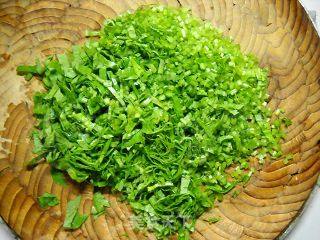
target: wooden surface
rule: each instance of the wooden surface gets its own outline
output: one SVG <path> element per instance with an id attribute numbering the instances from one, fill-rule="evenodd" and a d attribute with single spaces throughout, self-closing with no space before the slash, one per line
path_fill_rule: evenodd
<path id="1" fill-rule="evenodd" d="M 272 109 L 283 108 L 293 121 L 293 125 L 289 127 L 287 137 L 282 146 L 285 153 L 293 153 L 294 159 L 286 166 L 281 159 L 263 166 L 262 170 L 256 173 L 236 199 L 226 195 L 225 200 L 198 220 L 191 239 L 275 239 L 286 228 L 299 212 L 317 180 L 320 168 L 319 154 L 320 126 L 320 40 L 302 7 L 294 0 L 164 0 L 160 1 L 152 0 L 58 0 L 54 1 L 0 0 L 0 123 L 2 147 L 0 165 L 0 214 L 22 239 L 42 240 L 47 239 L 154 239 L 152 234 L 133 231 L 130 208 L 124 203 L 118 202 L 116 196 L 105 194 L 112 204 L 106 214 L 95 221 L 92 217 L 78 230 L 71 232 L 64 230 L 62 225 L 66 210 L 66 202 L 79 194 L 83 195 L 80 213 L 89 213 L 92 205 L 92 186 L 77 186 L 70 183 L 66 188 L 53 183 L 49 173 L 50 169 L 47 164 L 39 165 L 31 171 L 26 171 L 25 164 L 32 156 L 32 146 L 29 137 L 33 124 L 30 95 L 39 87 L 36 81 L 27 84 L 22 77 L 16 76 L 15 69 L 18 64 L 31 64 L 35 58 L 64 51 L 73 44 L 85 42 L 84 33 L 86 29 L 99 29 L 104 19 L 113 17 L 129 9 L 135 9 L 139 6 L 158 2 L 175 6 L 181 5 L 192 8 L 193 13 L 221 28 L 226 35 L 232 36 L 245 52 L 251 52 L 257 55 L 262 66 L 269 66 L 271 73 L 269 91 L 271 98 L 269 105 Z M 37 197 L 45 192 L 55 193 L 61 200 L 61 204 L 47 210 L 40 209 L 36 201 Z M 211 216 L 218 216 L 223 219 L 214 225 L 201 220 Z"/>

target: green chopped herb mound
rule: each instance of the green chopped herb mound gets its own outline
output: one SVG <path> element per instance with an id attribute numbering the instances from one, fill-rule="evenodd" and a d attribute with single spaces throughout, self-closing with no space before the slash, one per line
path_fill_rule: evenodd
<path id="1" fill-rule="evenodd" d="M 34 97 L 34 114 L 39 122 L 33 134 L 35 152 L 38 156 L 33 162 L 45 158 L 55 169 L 66 171 L 72 179 L 80 183 L 86 181 L 98 187 L 110 187 L 115 191 L 120 192 L 133 209 L 139 226 L 153 231 L 160 238 L 177 233 L 182 240 L 188 238 L 189 231 L 193 231 L 195 220 L 237 184 L 248 180 L 253 171 L 249 166 L 248 159 L 254 156 L 262 160 L 267 156 L 275 159 L 281 155 L 279 142 L 284 135 L 281 125 L 283 121 L 278 117 L 271 121 L 271 111 L 266 107 L 268 79 L 267 69 L 261 69 L 253 56 L 243 54 L 239 47 L 210 24 L 192 16 L 188 10 L 162 7 L 138 9 L 135 13 L 127 13 L 113 20 L 107 20 L 100 32 L 92 32 L 99 39 L 89 41 L 83 46 L 74 46 L 70 52 L 48 58 L 43 64 L 38 63 L 34 66 L 19 66 L 17 72 L 29 79 L 34 75 L 39 76 L 47 91 L 36 93 Z"/>

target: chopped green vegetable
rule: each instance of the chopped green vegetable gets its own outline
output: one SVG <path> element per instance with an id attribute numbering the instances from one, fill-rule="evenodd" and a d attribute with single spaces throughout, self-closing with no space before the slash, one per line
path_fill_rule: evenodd
<path id="1" fill-rule="evenodd" d="M 293 155 L 292 154 L 288 154 L 290 155 L 285 156 L 283 160 L 283 162 L 285 165 L 289 164 L 289 161 L 293 159 Z"/>
<path id="2" fill-rule="evenodd" d="M 91 211 L 95 219 L 104 214 L 105 210 L 106 207 L 110 207 L 110 203 L 109 202 L 100 192 L 95 192 L 93 198 L 93 202 L 92 211 Z"/>
<path id="3" fill-rule="evenodd" d="M 47 91 L 36 93 L 34 97 L 34 114 L 38 121 L 33 137 L 35 147 L 34 152 L 51 164 L 53 168 L 66 172 L 74 180 L 80 183 L 86 181 L 97 187 L 110 187 L 116 192 L 120 192 L 140 219 L 141 227 L 154 231 L 159 238 L 176 233 L 182 238 L 188 238 L 189 232 L 194 230 L 195 221 L 198 217 L 237 185 L 248 181 L 253 172 L 248 161 L 249 157 L 258 157 L 261 163 L 267 155 L 274 159 L 282 156 L 279 141 L 285 136 L 281 126 L 290 124 L 290 120 L 281 120 L 281 110 L 275 114 L 275 120 L 271 120 L 271 112 L 267 107 L 268 71 L 259 67 L 255 57 L 243 54 L 238 46 L 211 25 L 192 16 L 188 10 L 163 7 L 151 7 L 137 10 L 134 14 L 125 14 L 115 19 L 106 21 L 101 31 L 89 34 L 100 39 L 89 41 L 82 46 L 74 46 L 70 52 L 50 57 L 41 66 L 38 62 L 35 66 L 21 66 L 16 70 L 23 75 L 37 75 L 42 81 Z M 69 202 L 65 227 L 75 229 L 87 218 L 77 213 L 78 202 Z M 97 216 L 102 213 L 107 204 L 97 195 L 93 214 Z M 234 171 L 226 171 L 234 166 Z"/>
<path id="4" fill-rule="evenodd" d="M 217 217 L 214 217 L 204 220 L 208 222 L 211 224 L 219 222 L 221 219 L 222 218 Z"/>
<path id="5" fill-rule="evenodd" d="M 240 194 L 240 191 L 238 190 L 234 190 L 232 193 L 232 197 L 235 198 Z"/>
<path id="6" fill-rule="evenodd" d="M 54 168 L 51 168 L 50 172 L 53 180 L 53 182 L 62 186 L 66 186 L 67 185 L 64 174 L 60 171 Z"/>
<path id="7" fill-rule="evenodd" d="M 126 238 L 129 238 L 129 235 L 127 233 L 123 233 L 125 234 L 120 235 Z"/>
<path id="8" fill-rule="evenodd" d="M 53 194 L 48 193 L 44 193 L 42 196 L 38 197 L 38 201 L 41 208 L 45 208 L 55 206 L 59 204 L 60 202 L 58 198 Z"/>
<path id="9" fill-rule="evenodd" d="M 78 209 L 80 205 L 81 200 L 81 196 L 79 196 L 75 198 L 75 199 L 68 202 L 67 207 L 66 215 L 63 227 L 67 229 L 77 229 L 81 227 L 81 226 L 86 220 L 88 216 L 86 214 L 82 215 L 79 214 Z"/>

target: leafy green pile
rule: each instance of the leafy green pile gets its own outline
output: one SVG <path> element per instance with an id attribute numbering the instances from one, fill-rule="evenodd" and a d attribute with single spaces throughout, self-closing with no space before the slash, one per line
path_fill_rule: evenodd
<path id="1" fill-rule="evenodd" d="M 137 221 L 140 225 L 154 231 L 159 238 L 179 231 L 180 238 L 187 237 L 189 232 L 193 230 L 195 219 L 237 184 L 248 180 L 252 172 L 247 159 L 254 156 L 262 160 L 268 155 L 275 159 L 281 155 L 279 143 L 284 134 L 281 129 L 282 119 L 271 120 L 271 111 L 266 107 L 268 82 L 267 70 L 259 68 L 257 61 L 253 56 L 241 54 L 240 48 L 208 23 L 191 16 L 188 10 L 160 7 L 138 9 L 134 14 L 127 13 L 113 20 L 106 20 L 102 31 L 90 33 L 100 38 L 88 42 L 83 46 L 74 46 L 70 52 L 48 58 L 43 65 L 38 62 L 35 66 L 21 66 L 16 70 L 28 79 L 37 74 L 48 91 L 36 93 L 34 97 L 34 114 L 39 122 L 33 134 L 35 152 L 39 156 L 32 163 L 44 158 L 55 168 L 67 172 L 71 178 L 79 182 L 87 181 L 98 187 L 110 187 L 115 191 L 119 191 L 137 214 Z M 94 211 L 99 216 L 99 208 Z"/>

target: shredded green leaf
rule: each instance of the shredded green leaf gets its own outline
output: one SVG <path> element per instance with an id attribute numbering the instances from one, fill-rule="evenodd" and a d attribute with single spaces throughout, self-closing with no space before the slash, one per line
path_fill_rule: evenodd
<path id="1" fill-rule="evenodd" d="M 44 193 L 42 196 L 38 197 L 38 201 L 41 208 L 45 208 L 55 206 L 59 204 L 60 202 L 58 198 L 53 194 L 48 193 Z"/>
<path id="2" fill-rule="evenodd" d="M 54 168 L 51 168 L 50 172 L 52 177 L 53 181 L 54 182 L 62 186 L 66 186 L 67 185 L 66 180 L 64 175 L 61 171 Z"/>
<path id="3" fill-rule="evenodd" d="M 81 200 L 81 196 L 79 196 L 72 200 L 67 203 L 67 208 L 65 220 L 63 226 L 64 228 L 69 229 L 76 229 L 80 228 L 83 223 L 85 222 L 88 217 L 86 214 L 80 215 L 78 211 L 78 209 L 80 205 Z"/>
<path id="4" fill-rule="evenodd" d="M 285 165 L 289 164 L 289 161 L 293 159 L 293 155 L 292 154 L 288 154 L 288 155 L 284 157 L 283 162 Z"/>
<path id="5" fill-rule="evenodd" d="M 218 217 L 214 217 L 204 220 L 208 222 L 211 224 L 213 224 L 218 222 L 222 219 Z"/>
<path id="6" fill-rule="evenodd" d="M 238 190 L 234 190 L 232 193 L 232 197 L 235 198 L 240 194 L 240 191 Z"/>
<path id="7" fill-rule="evenodd" d="M 100 192 L 95 192 L 93 198 L 93 203 L 92 210 L 91 212 L 95 219 L 104 214 L 105 213 L 105 209 L 106 207 L 110 207 L 110 203 L 109 202 Z"/>
<path id="8" fill-rule="evenodd" d="M 290 124 L 290 120 L 280 120 L 281 111 L 276 113 L 275 120 L 271 120 L 271 112 L 267 106 L 268 71 L 259 67 L 255 57 L 243 54 L 238 46 L 209 23 L 192 16 L 188 10 L 161 7 L 142 8 L 133 13 L 127 13 L 113 20 L 107 20 L 100 32 L 93 32 L 91 36 L 99 36 L 99 40 L 89 41 L 82 46 L 74 46 L 70 52 L 50 57 L 41 65 L 17 67 L 18 73 L 25 76 L 36 75 L 41 79 L 47 91 L 34 94 L 34 115 L 38 121 L 33 137 L 35 146 L 34 151 L 40 159 L 44 158 L 53 168 L 67 172 L 72 179 L 80 183 L 86 181 L 97 187 L 111 187 L 113 191 L 122 193 L 122 197 L 129 203 L 139 219 L 141 227 L 151 230 L 160 238 L 176 233 L 182 238 L 188 238 L 189 232 L 194 230 L 195 220 L 236 185 L 248 181 L 254 170 L 250 167 L 248 159 L 255 156 L 262 163 L 267 155 L 274 159 L 282 155 L 279 142 L 284 136 L 281 126 Z M 78 215 L 79 198 L 68 204 L 67 217 L 64 226 L 71 229 L 78 228 L 87 217 Z M 96 196 L 94 215 L 99 215 L 108 204 Z"/>

